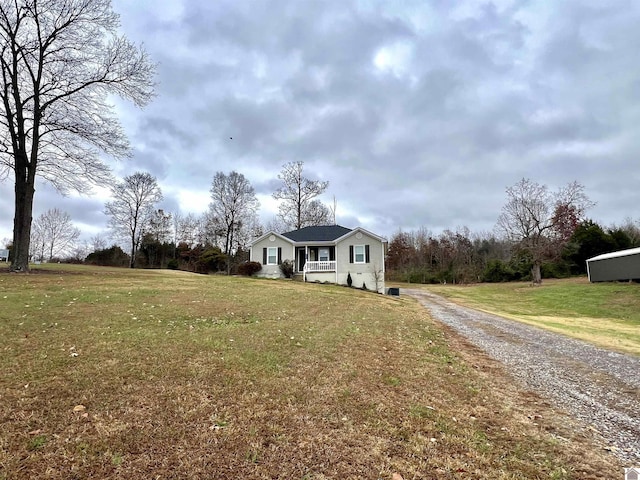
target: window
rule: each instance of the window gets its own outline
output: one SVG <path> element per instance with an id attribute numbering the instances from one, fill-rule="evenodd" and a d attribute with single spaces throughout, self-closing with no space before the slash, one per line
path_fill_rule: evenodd
<path id="1" fill-rule="evenodd" d="M 329 261 L 330 259 L 330 257 L 329 248 L 320 248 L 319 251 L 319 261 Z"/>
<path id="2" fill-rule="evenodd" d="M 359 264 L 370 263 L 370 245 L 349 245 L 349 263 L 354 263 Z"/>
<path id="3" fill-rule="evenodd" d="M 270 265 L 276 265 L 278 262 L 278 251 L 277 247 L 268 247 L 267 252 L 267 264 Z"/>

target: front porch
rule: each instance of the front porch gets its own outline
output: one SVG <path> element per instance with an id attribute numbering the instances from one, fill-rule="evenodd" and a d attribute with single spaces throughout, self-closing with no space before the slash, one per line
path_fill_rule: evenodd
<path id="1" fill-rule="evenodd" d="M 335 246 L 319 246 L 309 245 L 302 247 L 297 247 L 296 252 L 294 278 L 303 281 L 312 281 L 331 282 L 335 283 L 337 280 L 337 263 L 335 259 Z"/>
<path id="2" fill-rule="evenodd" d="M 335 246 L 319 246 L 309 245 L 302 247 L 297 247 L 295 251 L 295 260 L 294 264 L 296 273 L 315 272 L 336 272 L 336 268 Z"/>
<path id="3" fill-rule="evenodd" d="M 336 271 L 336 261 L 309 261 L 304 264 L 303 272 L 332 272 Z"/>

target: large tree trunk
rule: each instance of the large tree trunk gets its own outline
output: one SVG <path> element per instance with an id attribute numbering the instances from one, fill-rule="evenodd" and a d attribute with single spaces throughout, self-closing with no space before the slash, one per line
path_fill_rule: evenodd
<path id="1" fill-rule="evenodd" d="M 11 271 L 18 272 L 29 272 L 29 254 L 31 234 L 32 214 L 35 189 L 35 176 L 26 169 L 16 168 L 15 175 L 15 207 Z"/>
<path id="2" fill-rule="evenodd" d="M 130 268 L 134 268 L 135 266 L 136 251 L 135 238 L 136 237 L 132 236 L 132 242 L 130 258 Z"/>
<path id="3" fill-rule="evenodd" d="M 541 270 L 541 266 L 540 262 L 536 261 L 535 261 L 532 267 L 532 281 L 534 285 L 539 285 L 542 283 Z"/>

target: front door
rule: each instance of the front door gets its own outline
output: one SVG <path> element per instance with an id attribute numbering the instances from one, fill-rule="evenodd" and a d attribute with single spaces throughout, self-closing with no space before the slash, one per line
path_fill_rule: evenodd
<path id="1" fill-rule="evenodd" d="M 304 270 L 304 267 L 306 260 L 305 248 L 299 248 L 298 251 L 298 271 L 301 272 Z"/>

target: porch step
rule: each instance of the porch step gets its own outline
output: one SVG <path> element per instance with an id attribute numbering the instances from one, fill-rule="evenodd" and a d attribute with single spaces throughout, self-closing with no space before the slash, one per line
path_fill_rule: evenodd
<path id="1" fill-rule="evenodd" d="M 292 279 L 295 281 L 301 281 L 301 283 L 304 279 L 304 276 L 302 272 L 297 272 L 293 274 Z"/>

